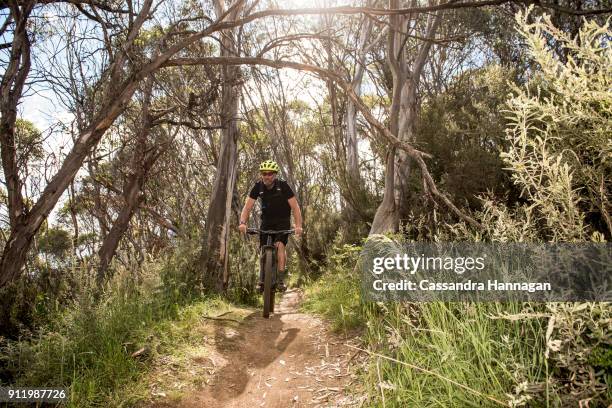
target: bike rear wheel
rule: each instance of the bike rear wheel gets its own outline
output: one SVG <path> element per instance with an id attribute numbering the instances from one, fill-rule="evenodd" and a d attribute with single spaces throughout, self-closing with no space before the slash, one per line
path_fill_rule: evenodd
<path id="1" fill-rule="evenodd" d="M 273 253 L 272 249 L 266 249 L 264 253 L 264 275 L 263 312 L 263 318 L 269 318 L 270 312 L 273 312 L 274 302 L 274 292 L 272 288 L 273 262 Z"/>

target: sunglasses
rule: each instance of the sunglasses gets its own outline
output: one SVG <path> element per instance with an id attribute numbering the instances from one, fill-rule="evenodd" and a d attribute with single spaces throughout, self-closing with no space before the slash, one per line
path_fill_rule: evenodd
<path id="1" fill-rule="evenodd" d="M 275 172 L 261 172 L 261 175 L 264 176 L 269 176 L 274 175 L 277 173 Z"/>

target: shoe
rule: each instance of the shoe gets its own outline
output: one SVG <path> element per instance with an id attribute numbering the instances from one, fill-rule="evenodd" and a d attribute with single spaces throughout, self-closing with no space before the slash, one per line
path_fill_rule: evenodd
<path id="1" fill-rule="evenodd" d="M 257 292 L 261 294 L 264 292 L 264 282 L 259 281 L 256 287 Z"/>

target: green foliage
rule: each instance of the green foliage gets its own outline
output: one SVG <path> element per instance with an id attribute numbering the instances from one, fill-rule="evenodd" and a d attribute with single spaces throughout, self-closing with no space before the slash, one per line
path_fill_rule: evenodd
<path id="1" fill-rule="evenodd" d="M 547 344 L 545 354 L 554 370 L 551 380 L 552 391 L 558 394 L 563 406 L 578 405 L 582 401 L 588 400 L 596 406 L 612 399 L 612 372 L 610 368 L 610 351 L 612 347 L 611 323 L 612 319 L 612 309 L 609 303 L 597 302 L 593 303 L 551 303 L 546 305 L 550 316 L 546 333 Z"/>
<path id="2" fill-rule="evenodd" d="M 259 273 L 259 242 L 258 238 L 249 239 L 241 236 L 237 233 L 231 234 L 230 245 L 231 251 L 230 256 L 231 278 L 227 294 L 228 299 L 240 304 L 248 304 L 252 305 L 256 304 L 261 296 L 255 291 Z"/>
<path id="3" fill-rule="evenodd" d="M 593 22 L 585 24 L 575 39 L 552 26 L 548 17 L 539 18 L 533 23 L 528 23 L 526 15 L 518 14 L 519 29 L 529 47 L 530 53 L 540 69 L 534 73 L 528 87 L 514 88 L 515 96 L 508 101 L 507 115 L 510 122 L 507 131 L 508 150 L 501 155 L 512 174 L 513 180 L 529 203 L 514 211 L 488 202 L 484 217 L 486 226 L 499 225 L 494 218 L 503 218 L 506 225 L 521 225 L 522 234 L 505 237 L 500 231 L 489 229 L 489 234 L 495 239 L 563 241 L 591 240 L 600 241 L 604 235 L 610 236 L 610 223 L 607 180 L 612 172 L 612 145 L 609 138 L 612 127 L 612 95 L 609 90 L 612 83 L 612 52 L 603 39 L 609 31 L 609 25 L 599 26 Z M 560 62 L 553 51 L 549 49 L 545 37 L 554 36 L 558 44 L 563 44 L 569 53 L 567 63 Z"/>
<path id="4" fill-rule="evenodd" d="M 546 406 L 533 394 L 545 389 L 546 371 L 544 355 L 547 343 L 541 334 L 546 330 L 543 320 L 519 318 L 523 314 L 537 311 L 524 304 L 505 303 L 365 303 L 360 296 L 360 277 L 355 266 L 359 262 L 362 246 L 335 246 L 330 253 L 330 270 L 323 277 L 307 288 L 304 309 L 325 316 L 336 330 L 363 329 L 362 337 L 370 350 L 400 361 L 394 362 L 373 356 L 362 378 L 370 394 L 370 406 L 382 406 L 382 392 L 387 407 L 421 406 L 462 407 L 467 405 L 484 406 L 497 406 L 485 395 L 517 407 L 527 401 L 536 406 Z M 385 247 L 401 244 L 399 236 L 389 237 L 376 236 L 369 238 L 385 243 Z M 431 372 L 408 368 L 400 362 L 405 362 Z"/>
<path id="5" fill-rule="evenodd" d="M 142 378 L 157 355 L 188 342 L 194 342 L 193 325 L 199 321 L 201 315 L 228 308 L 227 303 L 217 298 L 204 298 L 197 296 L 184 280 L 186 273 L 183 252 L 162 262 L 146 264 L 136 282 L 133 272 L 125 270 L 118 274 L 111 284 L 107 295 L 95 300 L 84 281 L 83 290 L 72 305 L 51 317 L 48 325 L 40 328 L 34 336 L 18 341 L 3 341 L 0 345 L 0 379 L 15 386 L 61 386 L 69 388 L 70 401 L 67 406 L 74 407 L 115 406 L 126 403 L 132 403 L 149 395 Z M 141 349 L 145 350 L 137 357 L 131 356 L 134 352 Z"/>
<path id="6" fill-rule="evenodd" d="M 339 240 L 338 230 L 338 226 L 341 221 L 340 215 L 336 213 L 322 212 L 316 216 L 308 220 L 308 236 L 306 237 L 308 246 L 309 258 L 313 270 L 309 278 L 313 278 L 319 275 L 322 271 L 319 266 L 334 260 L 329 258 L 329 247 Z"/>
<path id="7" fill-rule="evenodd" d="M 31 161 L 42 160 L 44 157 L 44 150 L 42 146 L 42 134 L 31 121 L 21 119 L 17 119 L 15 125 L 15 135 L 18 166 L 23 167 L 27 163 Z"/>
<path id="8" fill-rule="evenodd" d="M 506 121 L 500 111 L 507 97 L 508 91 L 507 78 L 513 76 L 513 72 L 498 65 L 491 65 L 480 69 L 465 72 L 455 78 L 446 91 L 428 100 L 424 105 L 416 130 L 416 143 L 422 150 L 432 154 L 434 158 L 428 164 L 431 173 L 437 184 L 451 196 L 454 203 L 474 209 L 481 208 L 481 203 L 476 196 L 489 191 L 500 197 L 509 192 L 511 184 L 507 173 L 503 172 L 503 164 L 499 156 L 499 152 L 505 144 L 504 135 Z M 415 190 L 419 191 L 422 187 L 419 174 L 415 174 L 413 182 Z M 416 201 L 422 194 L 414 194 Z M 414 207 L 419 208 L 419 204 L 415 202 Z"/>
<path id="9" fill-rule="evenodd" d="M 451 303 L 433 302 L 424 304 L 402 303 L 381 304 L 376 314 L 369 317 L 366 339 L 374 350 L 420 368 L 408 369 L 399 363 L 383 359 L 371 364 L 365 378 L 371 389 L 379 388 L 374 397 L 380 403 L 384 392 L 387 406 L 399 407 L 406 406 L 451 407 L 480 406 L 497 406 L 492 399 L 514 406 L 520 405 L 520 401 L 531 400 L 532 406 L 542 406 L 530 397 L 525 397 L 515 384 L 532 383 L 532 389 L 543 389 L 545 369 L 542 363 L 543 339 L 539 337 L 541 323 L 536 320 L 527 322 L 501 318 L 509 314 L 519 313 L 524 308 L 518 304 L 486 303 Z"/>
<path id="10" fill-rule="evenodd" d="M 61 228 L 49 228 L 45 225 L 36 237 L 36 244 L 28 255 L 28 267 L 29 273 L 23 275 L 10 284 L 0 289 L 0 333 L 6 336 L 15 338 L 21 335 L 27 335 L 38 326 L 46 324 L 50 316 L 54 314 L 71 300 L 74 291 L 75 259 L 71 252 L 72 246 L 72 240 L 69 233 Z"/>
<path id="11" fill-rule="evenodd" d="M 611 147 L 609 137 L 612 126 L 611 61 L 612 53 L 605 39 L 609 32 L 609 24 L 599 25 L 592 21 L 584 24 L 575 38 L 554 27 L 546 15 L 530 23 L 527 13 L 518 13 L 517 18 L 519 31 L 524 39 L 537 70 L 531 73 L 530 82 L 521 88 L 515 87 L 506 112 L 509 122 L 505 137 L 510 146 L 501 155 L 526 203 L 512 208 L 490 199 L 484 200 L 484 210 L 476 215 L 486 230 L 476 232 L 461 223 L 452 229 L 455 239 L 484 240 L 507 242 L 556 242 L 603 241 L 610 235 L 608 179 L 611 172 Z M 596 406 L 609 399 L 610 377 L 602 360 L 612 343 L 610 332 L 610 305 L 606 303 L 550 304 L 538 314 L 524 313 L 526 319 L 549 319 L 545 329 L 538 335 L 546 339 L 544 363 L 551 369 L 546 391 L 536 391 L 531 397 L 552 399 L 562 406 L 575 406 L 587 401 Z M 559 59 L 559 45 L 567 57 L 566 62 Z M 551 37 L 556 48 L 550 49 Z M 533 387 L 531 380 L 524 387 Z"/>
<path id="12" fill-rule="evenodd" d="M 68 231 L 60 228 L 47 228 L 41 235 L 39 239 L 39 251 L 48 254 L 52 255 L 59 259 L 63 258 L 68 253 L 72 246 L 72 240 Z"/>
<path id="13" fill-rule="evenodd" d="M 361 301 L 358 273 L 351 269 L 351 265 L 356 265 L 361 247 L 352 245 L 345 245 L 341 247 L 334 247 L 329 254 L 329 264 L 326 274 L 306 288 L 306 299 L 302 306 L 304 310 L 320 314 L 328 319 L 332 324 L 332 329 L 345 331 L 361 327 L 365 322 L 362 308 L 367 306 Z"/>
<path id="14" fill-rule="evenodd" d="M 610 400 L 610 351 L 612 344 L 610 333 L 611 309 L 608 303 L 432 303 L 391 303 L 353 309 L 366 324 L 365 340 L 371 350 L 395 359 L 399 362 L 374 357 L 363 378 L 371 391 L 372 406 L 438 406 L 443 407 L 496 406 L 492 398 L 510 406 L 605 406 Z M 486 230 L 474 231 L 462 223 L 436 232 L 439 240 L 539 241 L 602 241 L 610 233 L 607 211 L 607 181 L 611 172 L 609 135 L 612 128 L 610 83 L 612 62 L 610 49 L 604 39 L 610 28 L 590 22 L 583 25 L 577 38 L 572 38 L 552 25 L 546 16 L 529 23 L 526 14 L 518 14 L 519 31 L 525 40 L 537 70 L 532 72 L 530 81 L 523 87 L 514 87 L 514 95 L 507 103 L 505 122 L 496 114 L 497 123 L 506 127 L 505 137 L 500 133 L 492 147 L 504 148 L 501 157 L 522 197 L 523 203 L 512 208 L 488 197 L 483 200 L 483 209 L 475 214 Z M 446 135 L 467 135 L 471 125 L 478 135 L 489 125 L 476 97 L 474 104 L 449 116 L 443 111 L 428 110 L 431 120 L 425 125 L 435 128 L 437 122 L 443 122 Z M 326 285 L 314 286 L 312 297 L 325 306 L 323 300 L 352 290 L 340 285 L 357 285 L 357 280 L 326 278 Z M 495 76 L 484 76 L 482 86 L 496 88 Z M 567 63 L 558 59 L 560 43 L 567 49 Z M 337 320 L 338 313 L 320 306 L 319 310 Z M 419 217 L 411 228 L 426 228 Z M 549 49 L 552 37 L 558 49 Z M 417 367 L 408 370 L 402 362 Z M 444 118 L 461 118 L 455 122 Z M 400 245 L 399 236 L 392 240 Z"/>
<path id="15" fill-rule="evenodd" d="M 144 48 L 160 41 L 166 33 L 161 25 L 156 25 L 146 30 L 141 30 L 137 37 L 134 41 L 134 45 L 141 48 Z"/>

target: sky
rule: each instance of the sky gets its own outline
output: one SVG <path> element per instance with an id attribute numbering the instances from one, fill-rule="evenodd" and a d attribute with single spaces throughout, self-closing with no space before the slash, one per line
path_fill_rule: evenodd
<path id="1" fill-rule="evenodd" d="M 21 118 L 31 121 L 39 130 L 44 131 L 48 129 L 53 124 L 60 120 L 65 123 L 69 122 L 73 116 L 57 101 L 56 96 L 51 90 L 40 90 L 35 93 L 22 98 L 21 104 L 19 109 Z"/>
<path id="2" fill-rule="evenodd" d="M 33 122 L 36 127 L 43 132 L 59 120 L 65 123 L 69 122 L 73 117 L 62 105 L 58 100 L 56 94 L 43 86 L 33 85 L 32 89 L 22 99 L 19 109 L 20 118 Z M 329 0 L 273 0 L 270 2 L 272 7 L 285 8 L 297 8 L 320 7 L 327 3 L 333 3 Z M 288 69 L 282 69 L 281 74 L 284 84 L 294 84 L 293 90 L 299 89 L 304 74 L 294 70 Z M 318 97 L 323 97 L 322 90 L 310 89 L 310 95 L 303 95 L 299 90 L 294 92 L 288 91 L 293 96 L 303 99 L 307 102 L 312 102 L 312 92 Z M 58 19 L 54 16 L 54 10 L 49 8 L 45 8 L 44 18 L 48 23 Z M 44 47 L 48 50 L 54 47 L 45 44 Z M 310 19 L 315 16 L 309 16 Z M 60 60 L 65 60 L 60 57 Z"/>

